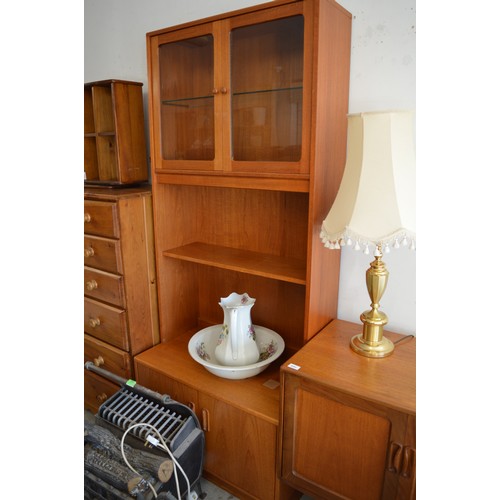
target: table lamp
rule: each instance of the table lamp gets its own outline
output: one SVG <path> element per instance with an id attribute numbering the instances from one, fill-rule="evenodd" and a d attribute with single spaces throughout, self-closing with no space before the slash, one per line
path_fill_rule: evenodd
<path id="1" fill-rule="evenodd" d="M 360 315 L 364 331 L 351 339 L 350 346 L 356 353 L 373 358 L 382 358 L 390 355 L 394 348 L 393 343 L 383 335 L 383 329 L 388 321 L 386 314 L 379 310 L 381 298 L 386 288 L 389 274 L 382 260 L 382 254 L 389 252 L 391 248 L 407 247 L 414 250 L 416 241 L 416 224 L 415 153 L 413 127 L 414 113 L 410 111 L 386 111 L 382 112 L 368 112 L 348 115 L 347 154 L 345 169 L 338 193 L 328 214 L 322 225 L 320 236 L 327 249 L 339 249 L 345 246 L 360 250 L 367 254 L 373 249 L 375 258 L 366 273 L 366 284 L 371 300 L 371 308 Z"/>

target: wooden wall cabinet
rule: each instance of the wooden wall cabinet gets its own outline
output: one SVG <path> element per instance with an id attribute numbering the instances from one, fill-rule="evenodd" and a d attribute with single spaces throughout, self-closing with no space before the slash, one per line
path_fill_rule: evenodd
<path id="1" fill-rule="evenodd" d="M 281 367 L 281 402 L 280 448 L 281 477 L 292 486 L 318 499 L 335 499 L 366 500 L 393 499 L 406 500 L 415 499 L 416 463 L 416 422 L 415 339 L 385 332 L 397 344 L 394 352 L 389 358 L 371 359 L 355 354 L 349 347 L 350 338 L 361 330 L 361 325 L 335 320 Z"/>
<path id="2" fill-rule="evenodd" d="M 248 422 L 260 397 L 265 402 L 268 387 L 246 381 L 255 398 L 240 400 L 237 388 L 246 383 L 216 378 L 188 356 L 188 339 L 201 328 L 223 322 L 219 300 L 233 292 L 246 292 L 257 300 L 252 310 L 252 322 L 280 333 L 286 344 L 285 357 L 299 349 L 336 316 L 340 253 L 325 250 L 319 236 L 321 223 L 330 208 L 341 180 L 345 161 L 349 79 L 351 15 L 333 0 L 279 0 L 147 34 L 148 73 L 154 217 L 161 346 L 153 347 L 151 357 L 159 353 L 154 368 L 158 385 L 173 381 L 197 391 L 197 398 L 214 413 L 227 413 L 242 422 Z M 253 491 L 243 462 L 245 454 L 224 446 L 234 441 L 207 438 L 206 470 L 228 489 L 243 498 L 268 498 L 267 493 Z M 276 457 L 276 439 L 262 438 L 260 452 L 264 457 Z M 154 381 L 143 377 L 140 367 L 150 353 L 142 353 L 138 359 L 138 383 L 147 386 Z M 219 467 L 225 454 L 238 462 L 233 466 L 246 474 L 233 474 L 228 466 Z M 269 414 L 257 414 L 253 427 L 269 421 Z M 278 399 L 273 400 L 272 425 L 277 426 Z M 276 484 L 280 484 L 270 458 L 265 458 Z M 272 433 L 265 423 L 262 437 Z M 189 377 L 182 375 L 183 370 L 193 370 Z M 202 376 L 209 377 L 202 391 Z M 209 381 L 221 391 L 211 390 Z M 181 367 L 173 359 L 183 359 Z"/>
<path id="3" fill-rule="evenodd" d="M 117 80 L 106 80 L 97 82 L 88 83 L 84 85 L 84 159 L 85 181 L 88 184 L 128 185 L 148 181 L 148 170 L 146 149 L 142 87 L 142 83 Z"/>
<path id="4" fill-rule="evenodd" d="M 89 361 L 126 379 L 134 377 L 132 356 L 158 343 L 159 339 L 153 234 L 151 188 L 106 189 L 86 187 L 84 197 L 84 361 Z M 118 386 L 86 370 L 85 375 L 85 406 L 94 412 L 104 400 L 117 390 Z"/>

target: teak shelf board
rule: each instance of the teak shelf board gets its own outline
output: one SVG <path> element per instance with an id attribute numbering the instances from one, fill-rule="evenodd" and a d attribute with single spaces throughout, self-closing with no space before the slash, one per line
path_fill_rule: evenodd
<path id="1" fill-rule="evenodd" d="M 306 275 L 305 264 L 301 260 L 237 249 L 198 242 L 164 251 L 164 256 L 239 272 L 248 273 L 264 277 L 302 285 L 306 285 Z"/>

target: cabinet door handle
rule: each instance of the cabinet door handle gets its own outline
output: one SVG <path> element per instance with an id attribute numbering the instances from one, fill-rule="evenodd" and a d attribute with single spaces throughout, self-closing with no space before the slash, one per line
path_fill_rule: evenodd
<path id="1" fill-rule="evenodd" d="M 220 89 L 214 88 L 213 87 L 212 92 L 214 95 L 218 94 L 219 90 Z"/>
<path id="2" fill-rule="evenodd" d="M 90 326 L 94 328 L 100 325 L 100 319 L 98 318 L 90 318 L 89 322 Z"/>
<path id="3" fill-rule="evenodd" d="M 398 474 L 400 470 L 401 465 L 402 453 L 402 449 L 403 449 L 402 445 L 398 443 L 392 442 L 389 448 L 388 465 L 387 467 L 388 471 Z"/>
<path id="4" fill-rule="evenodd" d="M 403 450 L 403 461 L 401 475 L 406 478 L 412 477 L 414 472 L 415 464 L 415 456 L 416 452 L 415 449 L 409 446 L 405 446 Z"/>
<path id="5" fill-rule="evenodd" d="M 92 219 L 90 214 L 88 213 L 84 213 L 84 222 L 87 223 L 91 222 Z"/>
<path id="6" fill-rule="evenodd" d="M 194 402 L 190 401 L 187 404 L 187 405 L 195 414 L 196 410 L 196 406 Z"/>
<path id="7" fill-rule="evenodd" d="M 202 430 L 206 432 L 210 431 L 210 423 L 209 412 L 207 409 L 203 408 L 202 411 Z"/>
<path id="8" fill-rule="evenodd" d="M 222 87 L 220 90 L 221 93 L 223 94 L 227 94 L 227 92 L 228 92 L 226 87 Z"/>
<path id="9" fill-rule="evenodd" d="M 98 283 L 95 281 L 97 280 L 91 280 L 87 282 L 86 285 L 87 290 L 91 291 L 97 289 L 98 287 Z"/>
<path id="10" fill-rule="evenodd" d="M 91 257 L 95 255 L 94 249 L 91 247 L 89 247 L 84 249 L 84 257 L 87 257 L 85 258 Z"/>

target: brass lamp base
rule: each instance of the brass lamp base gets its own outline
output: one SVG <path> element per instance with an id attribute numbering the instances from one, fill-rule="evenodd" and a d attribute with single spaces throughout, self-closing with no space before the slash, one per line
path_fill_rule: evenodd
<path id="1" fill-rule="evenodd" d="M 370 268 L 366 271 L 366 281 L 368 292 L 372 301 L 371 305 L 371 309 L 361 314 L 360 318 L 363 323 L 363 333 L 352 337 L 350 344 L 351 349 L 355 352 L 366 357 L 377 358 L 381 358 L 389 356 L 394 351 L 394 346 L 392 342 L 383 336 L 383 327 L 387 324 L 388 320 L 387 316 L 379 310 L 379 302 L 385 290 L 387 283 L 389 274 L 382 260 L 382 254 L 379 246 L 375 253 L 375 260 L 370 264 Z"/>
<path id="2" fill-rule="evenodd" d="M 389 356 L 393 352 L 394 348 L 393 343 L 384 336 L 379 342 L 373 343 L 366 342 L 363 337 L 363 334 L 360 334 L 352 337 L 350 345 L 353 351 L 361 355 L 368 357 L 377 358 L 381 358 Z"/>

